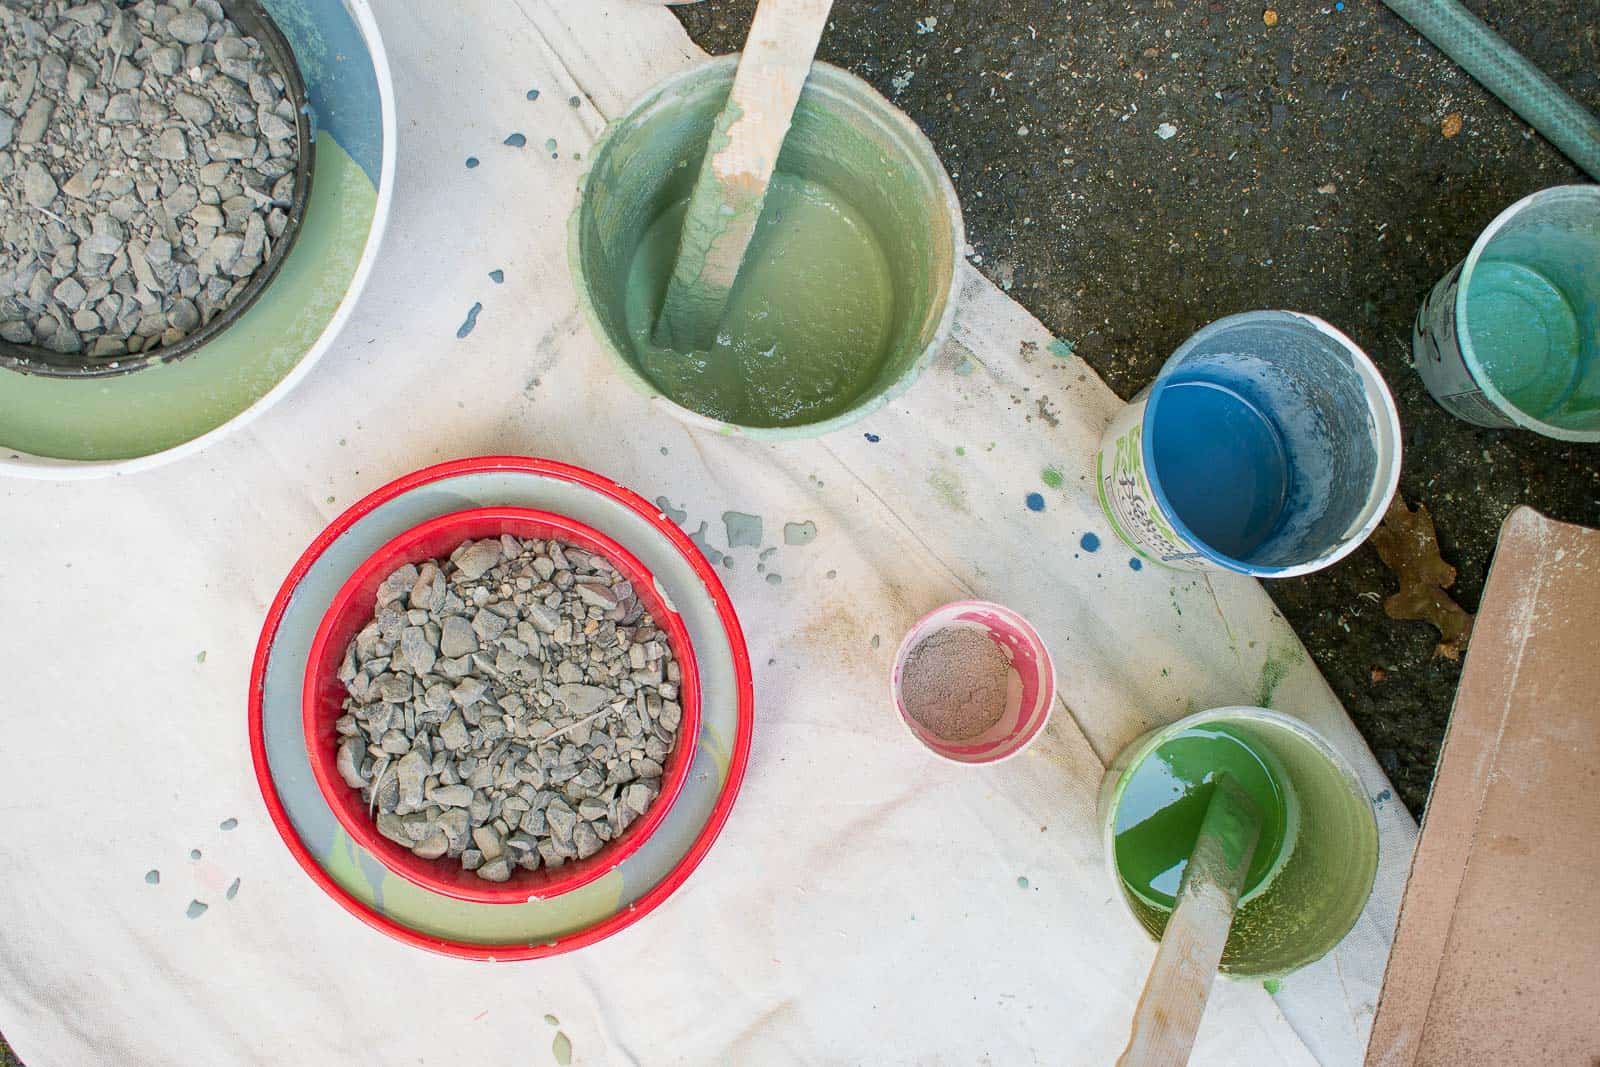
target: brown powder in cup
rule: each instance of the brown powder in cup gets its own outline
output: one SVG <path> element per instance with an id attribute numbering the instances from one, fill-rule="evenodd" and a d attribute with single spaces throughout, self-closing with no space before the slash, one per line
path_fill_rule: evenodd
<path id="1" fill-rule="evenodd" d="M 908 655 L 902 674 L 902 698 L 908 714 L 925 728 L 945 740 L 960 741 L 974 738 L 992 727 L 1004 713 L 1011 665 L 1003 649 L 981 631 L 964 628 L 943 629 L 922 639 Z"/>

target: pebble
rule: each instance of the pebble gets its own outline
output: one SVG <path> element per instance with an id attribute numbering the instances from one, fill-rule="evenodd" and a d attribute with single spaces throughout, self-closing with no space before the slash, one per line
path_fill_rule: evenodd
<path id="1" fill-rule="evenodd" d="M 602 558 L 558 541 L 521 540 L 509 536 L 461 544 L 448 560 L 406 565 L 385 578 L 374 597 L 374 618 L 350 641 L 339 675 L 347 690 L 336 758 L 338 774 L 375 811 L 378 832 L 422 858 L 453 860 L 488 881 L 508 881 L 516 870 L 560 865 L 595 855 L 649 809 L 657 796 L 682 715 L 677 686 L 680 671 L 667 642 L 625 579 Z"/>
<path id="2" fill-rule="evenodd" d="M 58 351 L 114 357 L 180 342 L 238 298 L 287 228 L 299 136 L 282 77 L 254 39 L 242 35 L 213 0 L 184 3 L 24 3 L 31 18 L 0 0 L 0 219 L 0 337 L 17 344 L 39 343 Z"/>

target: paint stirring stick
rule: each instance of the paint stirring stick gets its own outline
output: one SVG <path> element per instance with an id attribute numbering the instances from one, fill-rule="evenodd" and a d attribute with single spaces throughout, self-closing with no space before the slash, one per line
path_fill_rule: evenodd
<path id="1" fill-rule="evenodd" d="M 1219 774 L 1193 850 L 1185 868 L 1174 906 L 1134 1015 L 1130 1040 L 1118 1063 L 1119 1067 L 1182 1067 L 1187 1061 L 1234 916 L 1237 901 L 1261 831 L 1262 811 L 1231 777 Z"/>
<path id="2" fill-rule="evenodd" d="M 677 258 L 654 335 L 657 344 L 684 352 L 709 349 L 760 214 L 777 160 L 831 7 L 832 0 L 760 0 L 727 103 L 714 124 L 707 155 L 689 201 Z"/>

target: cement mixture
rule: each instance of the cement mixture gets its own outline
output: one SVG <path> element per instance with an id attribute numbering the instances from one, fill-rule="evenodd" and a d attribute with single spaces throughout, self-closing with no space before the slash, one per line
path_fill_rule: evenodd
<path id="1" fill-rule="evenodd" d="M 1002 648 L 978 630 L 961 628 L 940 630 L 918 642 L 909 655 L 902 673 L 902 699 L 908 713 L 922 726 L 947 741 L 963 741 L 979 736 L 998 722 L 1005 710 L 1011 665 Z"/>

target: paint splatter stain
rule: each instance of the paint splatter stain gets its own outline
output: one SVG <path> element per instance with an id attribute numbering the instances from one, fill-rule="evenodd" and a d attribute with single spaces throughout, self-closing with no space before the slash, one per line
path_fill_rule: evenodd
<path id="1" fill-rule="evenodd" d="M 1028 889 L 1030 885 L 1029 879 L 1025 876 L 1019 876 L 1017 879 L 1017 884 L 1020 889 Z"/>
<path id="2" fill-rule="evenodd" d="M 827 572 L 826 577 L 831 580 L 837 578 L 837 569 L 831 569 Z"/>
<path id="3" fill-rule="evenodd" d="M 482 306 L 481 302 L 474 302 L 470 308 L 463 322 L 456 332 L 456 339 L 464 339 L 474 331 Z"/>
<path id="4" fill-rule="evenodd" d="M 546 1014 L 544 1017 L 544 1021 L 548 1024 L 554 1026 L 558 1026 L 559 1022 L 558 1018 L 552 1014 Z"/>
<path id="5" fill-rule="evenodd" d="M 540 95 L 540 90 L 536 88 L 530 88 L 525 95 L 527 100 L 534 101 L 538 99 Z"/>
<path id="6" fill-rule="evenodd" d="M 519 148 L 525 147 L 527 140 L 526 136 L 519 132 L 513 132 L 504 139 L 503 144 L 510 147 Z"/>
<path id="7" fill-rule="evenodd" d="M 556 152 L 558 145 L 558 141 L 554 138 L 548 138 L 544 143 L 545 151 Z"/>
<path id="8" fill-rule="evenodd" d="M 716 564 L 722 561 L 724 554 L 710 545 L 707 540 L 707 533 L 708 523 L 702 520 L 697 531 L 689 535 L 691 542 L 695 544 L 710 563 Z"/>
<path id="9" fill-rule="evenodd" d="M 1097 552 L 1101 545 L 1101 540 L 1094 532 L 1085 532 L 1080 539 L 1080 547 L 1087 552 Z"/>
<path id="10" fill-rule="evenodd" d="M 1139 558 L 1135 557 L 1129 559 L 1128 563 L 1130 568 L 1134 571 L 1141 571 L 1143 567 L 1142 561 Z"/>
<path id="11" fill-rule="evenodd" d="M 238 826 L 238 822 L 237 818 L 230 817 L 219 823 L 219 829 L 225 832 L 233 830 Z"/>
<path id="12" fill-rule="evenodd" d="M 1271 708 L 1276 691 L 1287 675 L 1290 669 L 1298 663 L 1301 657 L 1298 648 L 1284 648 L 1270 652 L 1262 665 L 1255 702 L 1258 707 Z"/>
<path id="13" fill-rule="evenodd" d="M 722 565 L 726 568 L 731 569 L 734 565 L 734 560 L 732 556 L 723 556 Z"/>
<path id="14" fill-rule="evenodd" d="M 202 650 L 197 653 L 194 661 L 198 664 L 205 664 L 207 654 L 206 650 Z"/>
<path id="15" fill-rule="evenodd" d="M 231 901 L 236 897 L 241 883 L 241 879 L 236 877 L 229 886 L 225 892 L 225 899 Z"/>
<path id="16" fill-rule="evenodd" d="M 663 456 L 669 455 L 669 449 L 665 446 L 661 446 L 659 449 L 659 454 Z"/>
<path id="17" fill-rule="evenodd" d="M 568 101 L 570 106 L 577 109 L 581 103 L 579 96 L 571 96 Z"/>
<path id="18" fill-rule="evenodd" d="M 192 899 L 185 910 L 186 917 L 192 920 L 197 918 L 204 914 L 208 909 L 208 905 L 196 899 Z"/>
<path id="19" fill-rule="evenodd" d="M 202 857 L 202 852 L 198 849 L 192 849 L 189 854 L 190 859 L 193 861 L 199 861 Z"/>
<path id="20" fill-rule="evenodd" d="M 868 432 L 863 434 L 867 441 L 871 443 L 878 443 L 881 441 L 881 437 L 877 434 Z"/>
<path id="21" fill-rule="evenodd" d="M 954 450 L 955 454 L 959 457 L 964 457 L 966 453 L 964 446 L 956 446 Z"/>
<path id="22" fill-rule="evenodd" d="M 769 585 L 780 585 L 783 579 L 781 575 L 774 572 L 766 574 L 766 580 Z"/>
<path id="23" fill-rule="evenodd" d="M 474 156 L 468 156 L 465 161 L 465 165 L 467 169 L 474 169 L 478 167 L 480 162 L 478 158 Z"/>
<path id="24" fill-rule="evenodd" d="M 723 513 L 722 519 L 724 523 L 727 541 L 730 548 L 743 547 L 759 547 L 763 539 L 763 519 L 759 516 L 730 510 Z"/>
<path id="25" fill-rule="evenodd" d="M 1045 499 L 1040 493 L 1032 492 L 1026 495 L 1025 502 L 1028 510 L 1035 512 L 1042 512 L 1045 508 Z"/>
<path id="26" fill-rule="evenodd" d="M 870 646 L 874 649 L 878 649 L 881 645 L 881 636 L 875 633 L 870 640 Z"/>
<path id="27" fill-rule="evenodd" d="M 1374 796 L 1374 802 L 1380 806 L 1392 798 L 1393 794 L 1389 789 L 1384 789 Z"/>
<path id="28" fill-rule="evenodd" d="M 1263 989 L 1270 995 L 1275 995 L 1281 990 L 1281 980 L 1274 978 L 1263 980 Z"/>
<path id="29" fill-rule="evenodd" d="M 571 1040 L 564 1032 L 558 1031 L 554 1038 L 552 1045 L 552 1052 L 558 1064 L 565 1066 L 571 1063 L 573 1050 Z"/>
<path id="30" fill-rule="evenodd" d="M 1069 340 L 1062 338 L 1054 338 L 1048 346 L 1050 352 L 1059 358 L 1064 359 L 1070 358 L 1075 353 L 1075 344 Z"/>
<path id="31" fill-rule="evenodd" d="M 784 524 L 783 533 L 785 543 L 792 546 L 801 546 L 810 544 L 816 539 L 818 531 L 815 522 L 807 520 L 800 522 L 788 522 Z"/>
<path id="32" fill-rule="evenodd" d="M 655 498 L 655 502 L 667 517 L 676 524 L 681 524 L 686 520 L 687 514 L 686 509 L 674 508 L 671 504 L 669 498 L 663 495 Z"/>
<path id="33" fill-rule="evenodd" d="M 504 271 L 499 269 L 489 271 L 488 276 L 494 284 L 503 284 L 504 280 Z"/>
<path id="34" fill-rule="evenodd" d="M 160 873 L 158 869 L 151 869 L 144 875 L 144 881 L 150 885 L 158 885 L 160 881 Z"/>
<path id="35" fill-rule="evenodd" d="M 952 471 L 940 467 L 930 472 L 927 483 L 944 505 L 953 511 L 962 512 L 969 511 L 964 487 Z"/>
<path id="36" fill-rule="evenodd" d="M 973 373 L 975 366 L 972 360 L 964 354 L 955 367 L 955 372 L 961 376 L 969 376 Z"/>
<path id="37" fill-rule="evenodd" d="M 1047 487 L 1054 488 L 1060 488 L 1063 483 L 1063 473 L 1059 467 L 1053 465 L 1045 467 L 1041 472 L 1041 480 Z"/>

